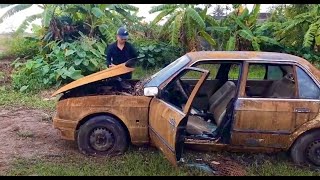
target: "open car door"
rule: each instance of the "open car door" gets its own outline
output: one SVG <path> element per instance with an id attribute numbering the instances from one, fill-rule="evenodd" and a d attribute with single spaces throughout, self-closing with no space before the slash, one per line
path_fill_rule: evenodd
<path id="1" fill-rule="evenodd" d="M 174 105 L 163 98 L 155 97 L 151 100 L 149 115 L 149 132 L 151 141 L 153 145 L 154 145 L 163 152 L 165 156 L 173 165 L 177 166 L 182 154 L 183 150 L 185 131 L 186 133 L 187 117 L 193 101 L 197 93 L 201 86 L 208 76 L 209 71 L 197 68 L 189 67 L 182 71 L 174 78 L 171 81 L 164 89 L 168 86 L 173 85 L 186 73 L 198 74 L 197 78 L 198 80 L 192 91 L 188 94 L 189 96 L 183 108 Z"/>

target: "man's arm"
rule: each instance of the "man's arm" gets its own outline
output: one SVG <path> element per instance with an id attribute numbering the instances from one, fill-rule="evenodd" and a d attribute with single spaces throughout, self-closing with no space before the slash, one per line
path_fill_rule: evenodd
<path id="1" fill-rule="evenodd" d="M 138 56 L 137 50 L 134 48 L 132 44 L 130 44 L 131 56 L 131 58 L 137 58 Z"/>
<path id="2" fill-rule="evenodd" d="M 112 57 L 111 52 L 111 45 L 109 45 L 106 49 L 106 64 L 108 68 L 109 68 L 109 67 L 111 63 L 111 55 Z"/>

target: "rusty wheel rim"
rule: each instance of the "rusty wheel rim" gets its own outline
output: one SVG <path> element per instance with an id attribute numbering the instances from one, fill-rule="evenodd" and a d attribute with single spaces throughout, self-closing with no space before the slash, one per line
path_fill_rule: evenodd
<path id="1" fill-rule="evenodd" d="M 307 156 L 308 160 L 312 162 L 312 163 L 316 165 L 320 165 L 320 140 L 317 140 L 311 143 L 310 144 L 307 149 Z"/>
<path id="2" fill-rule="evenodd" d="M 90 145 L 92 148 L 98 151 L 106 151 L 110 149 L 114 146 L 115 140 L 115 138 L 112 132 L 105 128 L 96 128 L 98 129 L 94 129 L 91 134 L 89 139 Z"/>

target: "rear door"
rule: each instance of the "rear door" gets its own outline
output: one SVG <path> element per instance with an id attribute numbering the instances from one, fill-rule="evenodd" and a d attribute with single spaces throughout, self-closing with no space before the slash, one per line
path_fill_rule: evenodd
<path id="1" fill-rule="evenodd" d="M 190 68 L 185 69 L 181 72 L 167 85 L 161 90 L 163 93 L 157 97 L 153 98 L 150 105 L 149 118 L 149 133 L 152 144 L 154 145 L 163 152 L 165 156 L 173 165 L 177 165 L 177 161 L 179 161 L 181 157 L 183 151 L 184 137 L 187 120 L 186 116 L 187 116 L 190 110 L 191 105 L 196 95 L 203 83 L 206 79 L 209 73 L 208 71 L 197 68 Z M 190 93 L 187 93 L 189 97 L 186 100 L 185 105 L 183 102 L 181 107 L 176 103 L 174 98 L 172 99 L 166 98 L 173 92 L 175 88 L 176 82 L 180 80 L 184 75 L 190 73 L 194 73 L 197 78 L 197 82 Z"/>

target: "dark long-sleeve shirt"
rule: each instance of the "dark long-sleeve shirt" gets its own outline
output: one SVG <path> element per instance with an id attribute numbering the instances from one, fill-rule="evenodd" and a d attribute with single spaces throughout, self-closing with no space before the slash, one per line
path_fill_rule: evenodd
<path id="1" fill-rule="evenodd" d="M 117 65 L 125 62 L 130 59 L 138 57 L 137 51 L 135 49 L 130 42 L 125 42 L 124 48 L 122 50 L 118 48 L 117 43 L 117 41 L 108 46 L 106 50 L 106 63 L 109 68 L 109 66 L 111 63 Z"/>

